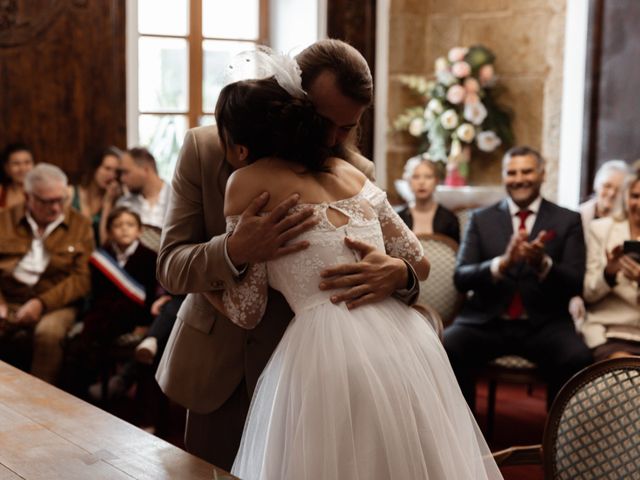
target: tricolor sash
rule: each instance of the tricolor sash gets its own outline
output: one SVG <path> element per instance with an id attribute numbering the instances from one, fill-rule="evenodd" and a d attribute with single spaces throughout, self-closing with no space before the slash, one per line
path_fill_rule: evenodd
<path id="1" fill-rule="evenodd" d="M 120 290 L 129 298 L 140 305 L 144 306 L 146 298 L 146 292 L 144 286 L 123 269 L 111 255 L 103 249 L 96 249 L 92 254 L 90 258 L 90 263 L 101 272 Z"/>

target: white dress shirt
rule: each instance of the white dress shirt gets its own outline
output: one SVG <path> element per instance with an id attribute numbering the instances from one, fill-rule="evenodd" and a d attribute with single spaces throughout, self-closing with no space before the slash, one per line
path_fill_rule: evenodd
<path id="1" fill-rule="evenodd" d="M 119 248 L 115 242 L 112 242 L 112 247 L 116 255 L 116 259 L 118 264 L 122 269 L 126 265 L 127 261 L 136 250 L 140 242 L 137 239 L 124 250 L 124 251 Z"/>
<path id="2" fill-rule="evenodd" d="M 164 181 L 156 203 L 152 205 L 140 194 L 128 194 L 120 198 L 116 203 L 117 206 L 125 206 L 135 212 L 140 216 L 143 225 L 152 226 L 162 230 L 165 214 L 168 209 L 170 194 L 170 187 Z"/>
<path id="3" fill-rule="evenodd" d="M 42 234 L 40 236 L 38 225 L 28 211 L 25 216 L 33 234 L 33 237 L 30 249 L 18 263 L 13 272 L 13 277 L 18 281 L 29 286 L 33 286 L 38 282 L 40 277 L 47 267 L 50 260 L 50 254 L 46 250 L 44 246 L 44 241 L 53 231 L 56 227 L 62 223 L 64 219 L 63 213 L 55 220 L 51 223 L 47 225 Z"/>

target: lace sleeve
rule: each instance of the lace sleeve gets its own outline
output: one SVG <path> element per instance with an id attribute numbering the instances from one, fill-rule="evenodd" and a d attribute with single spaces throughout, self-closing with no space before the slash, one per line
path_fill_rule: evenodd
<path id="1" fill-rule="evenodd" d="M 239 326 L 246 329 L 252 329 L 259 323 L 263 316 L 265 311 L 268 298 L 268 287 L 267 268 L 265 263 L 250 265 L 246 273 L 242 279 L 237 281 L 232 288 L 227 288 L 223 293 L 222 299 L 228 318 L 233 322 Z M 227 232 L 232 231 L 238 223 L 239 217 L 235 216 L 231 217 L 227 217 Z"/>
<path id="2" fill-rule="evenodd" d="M 371 203 L 377 214 L 381 227 L 384 239 L 385 247 L 387 254 L 391 256 L 404 259 L 413 266 L 424 257 L 424 252 L 420 242 L 412 231 L 411 231 L 389 203 L 385 192 L 371 184 L 371 188 L 368 196 Z"/>

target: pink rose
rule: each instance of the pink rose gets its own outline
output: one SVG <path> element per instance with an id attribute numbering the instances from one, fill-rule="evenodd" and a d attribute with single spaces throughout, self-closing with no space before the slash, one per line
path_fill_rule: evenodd
<path id="1" fill-rule="evenodd" d="M 479 78 L 481 86 L 490 86 L 494 84 L 495 78 L 494 68 L 492 64 L 488 64 L 481 67 L 478 73 Z"/>
<path id="2" fill-rule="evenodd" d="M 480 86 L 478 82 L 475 78 L 471 77 L 464 79 L 464 87 L 469 95 L 469 93 L 478 93 L 480 89 Z"/>
<path id="3" fill-rule="evenodd" d="M 466 94 L 466 90 L 460 85 L 454 85 L 449 88 L 447 92 L 446 97 L 449 102 L 453 104 L 460 104 L 464 99 Z"/>
<path id="4" fill-rule="evenodd" d="M 480 99 L 477 93 L 467 91 L 467 93 L 465 99 L 465 105 L 474 104 L 480 103 Z"/>
<path id="5" fill-rule="evenodd" d="M 449 61 L 453 63 L 456 62 L 464 60 L 465 55 L 468 53 L 468 48 L 460 47 L 453 47 L 448 53 L 448 57 Z"/>
<path id="6" fill-rule="evenodd" d="M 468 63 L 463 61 L 458 61 L 460 62 L 455 62 L 452 66 L 452 73 L 458 78 L 463 78 L 468 76 L 471 72 L 471 68 Z"/>

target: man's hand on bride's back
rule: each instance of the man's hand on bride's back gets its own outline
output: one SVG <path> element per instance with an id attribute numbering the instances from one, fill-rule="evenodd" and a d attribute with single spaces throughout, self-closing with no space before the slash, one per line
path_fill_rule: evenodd
<path id="1" fill-rule="evenodd" d="M 273 208 L 269 214 L 259 215 L 269 202 L 269 194 L 265 192 L 253 200 L 240 216 L 239 221 L 234 230 L 227 240 L 227 252 L 234 265 L 238 266 L 262 262 L 305 249 L 310 245 L 307 241 L 291 242 L 297 237 L 314 226 L 317 222 L 311 207 L 304 208 L 294 213 L 288 211 L 299 202 L 299 194 L 294 194 Z"/>
<path id="2" fill-rule="evenodd" d="M 392 257 L 378 250 L 373 246 L 361 241 L 346 238 L 345 243 L 353 250 L 358 252 L 361 259 L 358 263 L 341 264 L 327 269 L 321 273 L 323 280 L 320 284 L 320 290 L 344 289 L 345 290 L 332 296 L 331 301 L 336 304 L 344 301 L 349 309 L 353 309 L 362 305 L 380 301 L 392 295 L 395 291 L 406 287 L 408 280 L 407 266 L 403 260 Z"/>

